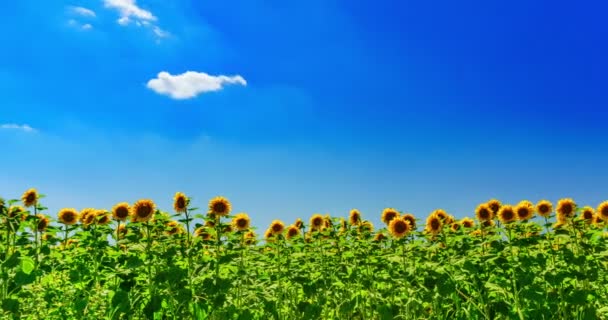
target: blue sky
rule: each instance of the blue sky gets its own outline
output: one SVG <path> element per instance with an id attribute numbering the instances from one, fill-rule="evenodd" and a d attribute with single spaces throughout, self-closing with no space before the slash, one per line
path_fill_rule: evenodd
<path id="1" fill-rule="evenodd" d="M 423 217 L 438 207 L 460 217 L 471 215 L 477 204 L 494 197 L 509 203 L 573 197 L 582 205 L 595 205 L 608 198 L 608 79 L 606 3 L 563 4 L 549 1 L 471 2 L 386 1 L 231 1 L 91 0 L 3 1 L 0 5 L 3 46 L 0 52 L 0 142 L 1 148 L 0 196 L 14 199 L 31 186 L 48 195 L 45 201 L 52 216 L 62 207 L 109 207 L 118 202 L 152 197 L 164 211 L 170 209 L 172 194 L 181 190 L 194 198 L 194 204 L 203 208 L 211 197 L 222 194 L 232 200 L 235 211 L 246 211 L 261 230 L 275 217 L 288 222 L 319 212 L 344 217 L 351 208 L 358 208 L 379 226 L 379 212 L 389 206 Z"/>

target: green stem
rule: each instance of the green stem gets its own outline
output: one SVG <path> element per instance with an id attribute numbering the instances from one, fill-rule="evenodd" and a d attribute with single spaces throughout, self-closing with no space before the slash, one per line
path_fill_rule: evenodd
<path id="1" fill-rule="evenodd" d="M 513 292 L 517 313 L 520 320 L 524 320 L 524 318 L 521 310 L 517 289 L 517 285 L 515 279 L 516 274 L 515 273 L 515 256 L 512 245 L 512 229 L 510 225 L 505 225 L 506 229 L 507 227 L 509 231 L 509 248 L 511 255 L 512 259 L 511 268 L 512 274 L 511 279 Z"/>

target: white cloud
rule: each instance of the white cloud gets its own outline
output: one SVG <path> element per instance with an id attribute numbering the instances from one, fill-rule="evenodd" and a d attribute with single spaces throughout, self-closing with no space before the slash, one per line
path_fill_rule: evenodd
<path id="1" fill-rule="evenodd" d="M 170 35 L 168 31 L 163 30 L 157 26 L 154 26 L 153 30 L 156 36 L 160 38 L 164 38 L 169 36 Z"/>
<path id="2" fill-rule="evenodd" d="M 87 8 L 75 6 L 71 6 L 73 7 L 69 7 L 71 12 L 76 13 L 74 14 L 80 15 L 86 17 L 96 17 L 96 13 L 92 10 Z"/>
<path id="3" fill-rule="evenodd" d="M 203 93 L 217 91 L 223 89 L 224 85 L 232 85 L 236 84 L 246 86 L 247 84 L 246 80 L 241 75 L 229 76 L 222 75 L 214 76 L 201 72 L 188 71 L 178 75 L 173 75 L 164 71 L 159 73 L 157 77 L 148 81 L 147 87 L 159 94 L 167 95 L 174 99 L 186 99 L 193 98 Z"/>
<path id="4" fill-rule="evenodd" d="M 89 30 L 92 29 L 92 25 L 87 23 L 87 24 L 82 25 L 81 28 L 85 30 Z"/>
<path id="5" fill-rule="evenodd" d="M 132 20 L 130 19 L 145 21 L 155 21 L 158 19 L 149 11 L 138 7 L 135 0 L 104 0 L 105 7 L 114 9 L 118 10 L 120 14 L 120 18 L 118 19 L 118 23 L 122 25 L 128 24 Z"/>
<path id="6" fill-rule="evenodd" d="M 13 130 L 18 130 L 30 133 L 34 133 L 38 131 L 37 130 L 26 124 L 21 125 L 15 124 L 2 124 L 1 126 L 0 124 L 0 129 Z"/>

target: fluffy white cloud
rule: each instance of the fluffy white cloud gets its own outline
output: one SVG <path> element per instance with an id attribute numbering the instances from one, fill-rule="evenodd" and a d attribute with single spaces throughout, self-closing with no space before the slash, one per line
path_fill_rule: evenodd
<path id="1" fill-rule="evenodd" d="M 174 99 L 186 99 L 193 98 L 203 93 L 217 91 L 223 89 L 224 85 L 240 85 L 247 86 L 246 80 L 241 75 L 229 76 L 222 75 L 214 76 L 201 72 L 188 71 L 178 75 L 173 75 L 164 71 L 157 74 L 157 78 L 148 80 L 147 87 L 159 94 L 167 95 Z"/>
<path id="2" fill-rule="evenodd" d="M 89 30 L 92 29 L 92 25 L 87 23 L 87 24 L 82 25 L 81 28 L 85 30 Z"/>
<path id="3" fill-rule="evenodd" d="M 114 9 L 118 10 L 120 14 L 120 18 L 117 20 L 119 24 L 124 25 L 128 24 L 132 19 L 138 21 L 155 21 L 158 19 L 149 11 L 138 7 L 135 0 L 104 0 L 105 7 Z"/>
<path id="4" fill-rule="evenodd" d="M 92 10 L 87 8 L 75 6 L 71 6 L 73 7 L 70 7 L 70 11 L 78 15 L 80 15 L 86 17 L 96 17 L 96 13 Z"/>
<path id="5" fill-rule="evenodd" d="M 15 124 L 1 124 L 0 127 L 0 129 L 13 130 L 18 130 L 26 132 L 31 132 L 29 133 L 37 132 L 37 130 L 26 124 L 21 125 Z"/>

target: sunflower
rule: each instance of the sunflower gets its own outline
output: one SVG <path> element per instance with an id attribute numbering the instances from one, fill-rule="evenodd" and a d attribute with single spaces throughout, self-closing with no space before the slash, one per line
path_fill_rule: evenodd
<path id="1" fill-rule="evenodd" d="M 285 235 L 287 239 L 291 239 L 300 235 L 300 230 L 297 226 L 293 225 L 290 225 L 286 230 Z"/>
<path id="2" fill-rule="evenodd" d="M 181 225 L 177 221 L 171 220 L 165 224 L 165 233 L 170 236 L 175 234 L 180 233 L 181 229 Z"/>
<path id="3" fill-rule="evenodd" d="M 271 232 L 273 236 L 279 235 L 284 232 L 285 227 L 283 222 L 279 220 L 274 220 L 270 225 L 268 230 L 271 231 Z"/>
<path id="4" fill-rule="evenodd" d="M 537 213 L 541 216 L 547 218 L 550 216 L 553 210 L 553 206 L 552 203 L 546 200 L 542 200 L 537 203 L 536 208 Z"/>
<path id="5" fill-rule="evenodd" d="M 223 230 L 222 233 L 227 234 L 229 234 L 233 232 L 234 231 L 232 225 L 226 225 Z"/>
<path id="6" fill-rule="evenodd" d="M 275 236 L 271 228 L 270 228 L 266 230 L 264 236 L 266 242 L 274 242 L 275 238 Z"/>
<path id="7" fill-rule="evenodd" d="M 243 237 L 244 243 L 247 245 L 251 245 L 255 244 L 256 240 L 256 236 L 254 232 L 253 231 L 249 231 L 245 233 Z"/>
<path id="8" fill-rule="evenodd" d="M 97 210 L 95 213 L 95 217 L 96 223 L 100 225 L 104 225 L 108 224 L 111 220 L 110 214 L 105 210 Z"/>
<path id="9" fill-rule="evenodd" d="M 600 226 L 604 221 L 599 214 L 600 213 L 596 213 L 593 218 L 593 224 L 596 226 Z"/>
<path id="10" fill-rule="evenodd" d="M 249 216 L 245 213 L 240 213 L 236 215 L 235 215 L 232 221 L 232 224 L 234 228 L 238 231 L 243 231 L 249 229 L 250 225 L 250 220 Z"/>
<path id="11" fill-rule="evenodd" d="M 516 217 L 516 214 L 513 207 L 510 205 L 502 205 L 498 213 L 498 217 L 501 222 L 505 224 L 515 221 Z"/>
<path id="12" fill-rule="evenodd" d="M 96 209 L 90 208 L 86 208 L 80 211 L 80 221 L 83 225 L 87 226 L 91 224 L 95 221 L 95 215 Z"/>
<path id="13" fill-rule="evenodd" d="M 381 218 L 382 222 L 383 222 L 388 225 L 392 220 L 398 217 L 399 217 L 399 212 L 393 208 L 385 208 L 382 213 Z"/>
<path id="14" fill-rule="evenodd" d="M 20 217 L 20 220 L 24 221 L 27 217 L 26 213 L 27 213 L 26 209 L 23 207 L 19 205 L 15 206 L 10 206 L 8 209 L 8 217 L 11 218 Z"/>
<path id="15" fill-rule="evenodd" d="M 361 222 L 361 215 L 360 211 L 356 209 L 352 209 L 349 214 L 349 221 L 351 225 L 359 225 Z"/>
<path id="16" fill-rule="evenodd" d="M 476 209 L 475 213 L 477 218 L 480 222 L 491 220 L 494 218 L 494 212 L 493 212 L 491 207 L 487 204 L 480 204 Z"/>
<path id="17" fill-rule="evenodd" d="M 324 221 L 324 219 L 322 215 L 320 214 L 314 214 L 310 219 L 310 224 L 311 230 L 319 230 L 323 227 Z"/>
<path id="18" fill-rule="evenodd" d="M 198 228 L 197 228 L 194 233 L 195 237 L 199 237 L 203 239 L 201 240 L 207 241 L 211 240 L 213 237 L 211 233 L 209 231 L 207 227 L 202 226 Z"/>
<path id="19" fill-rule="evenodd" d="M 37 214 L 36 217 L 38 218 L 37 231 L 42 232 L 46 230 L 48 226 L 50 221 L 48 217 L 42 214 Z"/>
<path id="20" fill-rule="evenodd" d="M 401 218 L 409 222 L 411 230 L 415 230 L 417 225 L 416 223 L 416 219 L 413 214 L 409 213 L 408 213 L 401 215 Z"/>
<path id="21" fill-rule="evenodd" d="M 304 227 L 304 223 L 302 219 L 298 218 L 297 218 L 294 224 L 298 229 L 302 229 Z"/>
<path id="22" fill-rule="evenodd" d="M 517 215 L 518 220 L 522 221 L 526 221 L 530 219 L 534 216 L 534 206 L 530 201 L 524 200 L 523 200 L 514 209 Z"/>
<path id="23" fill-rule="evenodd" d="M 458 232 L 460 230 L 461 226 L 461 224 L 457 222 L 450 224 L 450 230 L 454 232 Z"/>
<path id="24" fill-rule="evenodd" d="M 123 237 L 127 235 L 128 231 L 128 230 L 124 224 L 122 224 L 117 227 L 116 231 L 119 236 L 123 236 Z"/>
<path id="25" fill-rule="evenodd" d="M 331 216 L 328 214 L 327 213 L 324 217 L 324 227 L 325 229 L 329 229 L 333 227 L 333 222 L 332 224 Z"/>
<path id="26" fill-rule="evenodd" d="M 494 220 L 487 220 L 489 221 L 485 221 L 480 224 L 485 228 L 491 228 L 495 226 L 495 224 Z"/>
<path id="27" fill-rule="evenodd" d="M 154 214 L 155 210 L 155 203 L 151 200 L 143 199 L 136 202 L 131 209 L 131 215 L 134 222 L 145 222 L 150 220 Z"/>
<path id="28" fill-rule="evenodd" d="M 176 192 L 173 199 L 174 200 L 173 205 L 174 211 L 178 213 L 181 213 L 186 212 L 187 208 L 189 204 L 189 200 L 187 196 L 184 193 L 180 192 Z"/>
<path id="29" fill-rule="evenodd" d="M 378 232 L 374 237 L 373 241 L 376 242 L 380 242 L 386 240 L 386 236 L 382 232 Z"/>
<path id="30" fill-rule="evenodd" d="M 556 211 L 557 213 L 557 220 L 563 222 L 568 220 L 568 219 L 573 217 L 576 211 L 576 207 L 577 207 L 576 203 L 570 198 L 566 198 L 564 199 L 560 199 L 558 202 Z"/>
<path id="31" fill-rule="evenodd" d="M 475 230 L 470 233 L 470 236 L 476 237 L 480 237 L 482 235 L 482 231 L 479 229 Z"/>
<path id="32" fill-rule="evenodd" d="M 340 233 L 345 233 L 348 229 L 348 225 L 346 221 L 346 219 L 342 218 L 340 218 Z"/>
<path id="33" fill-rule="evenodd" d="M 372 222 L 365 220 L 366 221 L 362 221 L 359 226 L 359 232 L 366 233 L 370 233 L 374 231 L 374 226 L 372 223 Z"/>
<path id="34" fill-rule="evenodd" d="M 426 221 L 426 231 L 434 235 L 438 234 L 442 229 L 443 225 L 442 219 L 438 215 L 434 214 L 430 214 L 432 215 L 429 215 Z"/>
<path id="35" fill-rule="evenodd" d="M 442 223 L 448 218 L 448 214 L 442 209 L 437 209 L 430 214 L 433 215 L 440 219 Z"/>
<path id="36" fill-rule="evenodd" d="M 580 216 L 582 221 L 583 220 L 588 223 L 592 223 L 593 221 L 594 216 L 596 215 L 593 208 L 589 206 L 585 206 L 582 210 L 581 216 Z"/>
<path id="37" fill-rule="evenodd" d="M 491 210 L 492 210 L 493 216 L 494 217 L 496 217 L 502 205 L 502 204 L 499 200 L 495 199 L 491 199 L 486 203 Z"/>
<path id="38" fill-rule="evenodd" d="M 21 198 L 22 201 L 25 207 L 29 207 L 34 206 L 37 204 L 39 196 L 36 189 L 32 188 L 24 192 Z"/>
<path id="39" fill-rule="evenodd" d="M 597 214 L 600 218 L 604 220 L 608 220 L 608 201 L 603 201 L 597 208 Z"/>
<path id="40" fill-rule="evenodd" d="M 112 215 L 115 221 L 124 221 L 129 217 L 130 213 L 130 206 L 127 202 L 122 202 L 117 204 L 112 208 Z"/>
<path id="41" fill-rule="evenodd" d="M 407 220 L 402 217 L 398 217 L 390 221 L 388 227 L 389 231 L 392 236 L 396 238 L 401 238 L 408 234 L 412 229 L 411 225 L 408 220 Z"/>
<path id="42" fill-rule="evenodd" d="M 58 214 L 58 221 L 66 225 L 72 225 L 78 222 L 78 213 L 75 209 L 71 208 L 63 208 Z"/>
<path id="43" fill-rule="evenodd" d="M 219 196 L 214 198 L 209 201 L 209 212 L 213 214 L 215 214 L 219 216 L 226 216 L 230 213 L 231 209 L 231 203 L 226 198 Z"/>
<path id="44" fill-rule="evenodd" d="M 460 221 L 460 224 L 465 228 L 473 228 L 475 224 L 474 220 L 470 218 L 466 217 Z"/>

